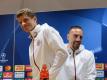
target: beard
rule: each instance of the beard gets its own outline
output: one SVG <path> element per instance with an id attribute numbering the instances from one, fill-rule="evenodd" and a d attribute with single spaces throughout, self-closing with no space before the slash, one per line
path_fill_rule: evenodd
<path id="1" fill-rule="evenodd" d="M 74 42 L 73 45 L 73 49 L 75 50 L 79 49 L 80 45 L 80 43 L 78 42 Z"/>

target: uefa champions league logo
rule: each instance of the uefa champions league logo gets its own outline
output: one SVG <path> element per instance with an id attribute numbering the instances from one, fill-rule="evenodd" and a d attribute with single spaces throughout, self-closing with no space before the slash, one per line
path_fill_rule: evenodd
<path id="1" fill-rule="evenodd" d="M 0 54 L 0 62 L 3 63 L 7 62 L 8 60 L 6 58 L 6 52 L 5 54 L 4 52 Z"/>

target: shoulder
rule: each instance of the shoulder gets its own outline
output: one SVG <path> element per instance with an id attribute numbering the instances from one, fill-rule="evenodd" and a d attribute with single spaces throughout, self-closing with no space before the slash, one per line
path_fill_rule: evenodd
<path id="1" fill-rule="evenodd" d="M 46 23 L 45 23 L 41 25 L 42 27 L 43 32 L 46 34 L 51 33 L 55 33 L 59 34 L 59 33 L 55 28 L 51 26 Z"/>
<path id="2" fill-rule="evenodd" d="M 82 50 L 82 51 L 79 56 L 80 58 L 81 56 L 81 60 L 87 64 L 91 62 L 93 63 L 95 60 L 93 52 L 89 50 L 86 49 Z"/>
<path id="3" fill-rule="evenodd" d="M 64 43 L 64 44 L 67 49 L 68 44 L 69 43 Z"/>
<path id="4" fill-rule="evenodd" d="M 85 48 L 82 52 L 87 59 L 94 58 L 94 53 L 91 51 L 86 49 Z"/>

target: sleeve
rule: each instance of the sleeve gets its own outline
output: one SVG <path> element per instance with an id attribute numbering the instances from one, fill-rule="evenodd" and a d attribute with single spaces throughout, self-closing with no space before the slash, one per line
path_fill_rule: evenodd
<path id="1" fill-rule="evenodd" d="M 67 53 L 68 54 L 62 39 L 58 32 L 53 28 L 51 26 L 49 29 L 48 27 L 45 31 L 44 35 L 47 42 L 50 47 L 54 52 L 55 54 L 55 58 L 51 67 L 49 70 L 49 74 L 50 80 L 55 80 L 57 75 L 58 75 L 59 72 L 61 67 L 65 61 L 67 57 Z"/>
<path id="2" fill-rule="evenodd" d="M 87 60 L 87 64 L 86 67 L 87 65 L 86 73 L 85 80 L 95 80 L 96 76 L 96 68 L 94 55 L 92 52 L 90 53 L 91 55 L 88 61 Z"/>

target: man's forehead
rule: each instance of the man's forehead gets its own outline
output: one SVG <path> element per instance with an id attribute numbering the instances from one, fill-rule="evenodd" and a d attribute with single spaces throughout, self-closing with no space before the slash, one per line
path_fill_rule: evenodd
<path id="1" fill-rule="evenodd" d="M 25 15 L 22 15 L 16 19 L 20 21 L 22 21 L 20 20 L 31 18 L 29 16 Z"/>
<path id="2" fill-rule="evenodd" d="M 81 34 L 82 36 L 83 32 L 81 29 L 75 28 L 73 29 L 72 30 L 71 28 L 70 33 L 75 34 Z"/>
<path id="3" fill-rule="evenodd" d="M 19 17 L 20 18 L 28 18 L 30 17 L 24 14 Z"/>
<path id="4" fill-rule="evenodd" d="M 73 32 L 82 32 L 82 30 L 78 28 L 74 28 L 69 31 Z"/>

